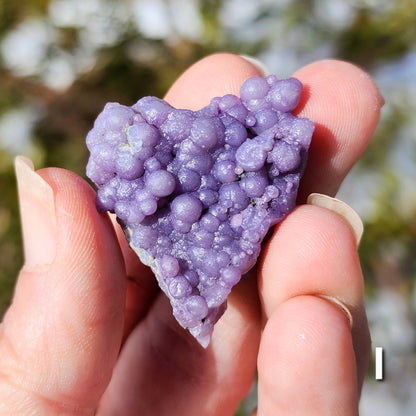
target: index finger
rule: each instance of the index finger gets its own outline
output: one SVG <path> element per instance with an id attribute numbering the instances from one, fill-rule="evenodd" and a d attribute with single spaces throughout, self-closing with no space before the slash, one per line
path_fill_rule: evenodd
<path id="1" fill-rule="evenodd" d="M 295 112 L 297 116 L 310 118 L 315 123 L 315 130 L 309 151 L 308 162 L 305 174 L 300 186 L 298 200 L 303 203 L 311 192 L 316 192 L 334 196 L 346 175 L 361 155 L 367 146 L 373 134 L 379 120 L 381 108 L 384 102 L 376 85 L 369 75 L 361 69 L 350 63 L 334 60 L 323 60 L 311 64 L 302 68 L 294 74 L 305 86 L 298 106 Z"/>

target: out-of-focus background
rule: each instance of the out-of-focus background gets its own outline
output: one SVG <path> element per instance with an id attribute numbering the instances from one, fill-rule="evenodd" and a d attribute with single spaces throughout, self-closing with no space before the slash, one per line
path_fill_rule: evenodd
<path id="1" fill-rule="evenodd" d="M 338 58 L 353 62 L 367 70 L 376 81 L 386 101 L 379 126 L 370 145 L 361 161 L 349 174 L 338 196 L 354 207 L 366 223 L 360 251 L 366 282 L 366 299 L 374 346 L 384 347 L 384 381 L 375 381 L 374 362 L 370 368 L 361 401 L 361 415 L 411 416 L 416 414 L 416 65 L 416 2 L 412 0 L 153 0 L 0 0 L 0 317 L 10 303 L 15 277 L 22 263 L 22 249 L 13 160 L 19 153 L 31 157 L 36 167 L 57 166 L 69 169 L 85 177 L 87 153 L 84 143 L 86 133 L 106 102 L 115 101 L 130 105 L 145 95 L 163 96 L 169 86 L 187 67 L 200 58 L 215 51 L 228 51 L 257 57 L 265 63 L 270 72 L 284 78 L 303 65 L 319 59 Z M 241 406 L 238 415 L 246 415 L 253 408 L 256 398 L 254 391 Z"/>

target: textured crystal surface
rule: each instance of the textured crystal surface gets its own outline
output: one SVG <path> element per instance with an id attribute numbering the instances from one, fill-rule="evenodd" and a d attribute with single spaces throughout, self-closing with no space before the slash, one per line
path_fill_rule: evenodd
<path id="1" fill-rule="evenodd" d="M 257 261 L 262 241 L 270 227 L 279 222 L 294 208 L 300 179 L 305 169 L 307 154 L 314 127 L 310 120 L 296 117 L 290 112 L 297 106 L 302 88 L 301 82 L 294 78 L 279 80 L 274 74 L 265 78 L 257 77 L 249 78 L 241 87 L 240 98 L 231 94 L 212 99 L 209 105 L 196 112 L 184 109 L 175 109 L 163 100 L 153 97 L 144 97 L 131 107 L 109 102 L 98 117 L 86 140 L 90 155 L 87 167 L 87 175 L 97 186 L 97 206 L 102 211 L 115 212 L 129 242 L 143 263 L 151 267 L 161 288 L 170 300 L 176 320 L 185 328 L 205 347 L 209 344 L 213 326 L 225 311 L 227 297 L 232 288 Z"/>

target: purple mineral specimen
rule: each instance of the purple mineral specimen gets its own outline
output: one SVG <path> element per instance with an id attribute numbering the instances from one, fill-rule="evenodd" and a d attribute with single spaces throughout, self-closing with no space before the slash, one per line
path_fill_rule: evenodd
<path id="1" fill-rule="evenodd" d="M 86 174 L 97 186 L 97 202 L 99 210 L 115 212 L 131 247 L 136 252 L 143 263 L 151 267 L 161 288 L 170 300 L 174 315 L 181 326 L 188 329 L 204 348 L 209 344 L 213 326 L 225 311 L 227 297 L 231 289 L 256 262 L 261 248 L 261 243 L 270 227 L 282 220 L 294 208 L 300 179 L 305 169 L 307 154 L 314 127 L 310 120 L 296 117 L 290 113 L 299 102 L 302 84 L 294 78 L 280 80 L 272 75 L 265 78 L 253 77 L 244 82 L 240 91 L 240 97 L 229 95 L 214 98 L 208 106 L 196 112 L 171 107 L 166 101 L 153 97 L 144 97 L 131 107 L 109 102 L 97 119 L 86 140 L 90 155 Z"/>

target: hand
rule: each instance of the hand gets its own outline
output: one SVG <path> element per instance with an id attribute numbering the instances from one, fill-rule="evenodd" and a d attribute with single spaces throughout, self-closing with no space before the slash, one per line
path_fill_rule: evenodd
<path id="1" fill-rule="evenodd" d="M 231 415 L 250 388 L 258 368 L 258 415 L 354 415 L 358 413 L 358 401 L 370 354 L 370 341 L 363 301 L 363 280 L 356 248 L 356 239 L 349 224 L 338 213 L 313 205 L 300 205 L 277 227 L 264 249 L 256 271 L 234 288 L 229 299 L 227 311 L 216 326 L 210 346 L 205 351 L 173 319 L 169 302 L 158 289 L 151 273 L 128 247 L 118 226 L 109 217 L 96 212 L 94 192 L 87 183 L 73 173 L 57 168 L 43 169 L 35 173 L 24 158 L 16 160 L 24 239 L 25 263 L 18 278 L 13 301 L 0 326 L 0 414 L 15 415 L 151 415 Z M 298 196 L 302 204 L 311 191 L 334 195 L 344 177 L 366 147 L 377 123 L 382 102 L 376 87 L 365 73 L 353 65 L 337 61 L 320 61 L 303 68 L 294 74 L 306 85 L 297 112 L 315 122 L 316 126 L 307 170 Z M 252 64 L 238 56 L 219 54 L 202 59 L 182 75 L 167 94 L 166 99 L 174 106 L 196 110 L 207 104 L 213 96 L 236 93 L 245 78 L 260 74 Z"/>

